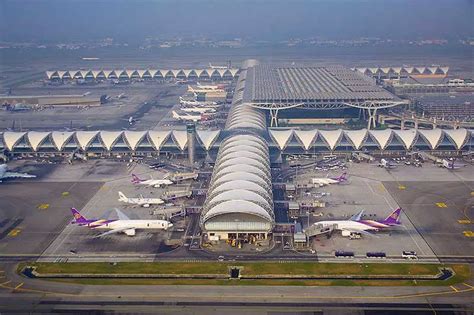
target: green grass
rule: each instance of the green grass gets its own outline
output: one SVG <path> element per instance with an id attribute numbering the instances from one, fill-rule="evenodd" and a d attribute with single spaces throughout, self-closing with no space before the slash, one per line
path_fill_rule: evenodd
<path id="1" fill-rule="evenodd" d="M 113 265 L 109 263 L 38 263 L 21 263 L 18 268 L 19 272 L 26 265 L 36 267 L 39 273 L 57 273 L 80 274 L 86 273 L 107 274 L 182 274 L 186 275 L 209 274 L 228 274 L 228 266 L 243 266 L 242 275 L 356 275 L 433 275 L 438 273 L 440 267 L 450 267 L 455 271 L 456 275 L 445 281 L 433 280 L 348 280 L 344 279 L 334 280 L 265 279 L 253 280 L 198 279 L 55 279 L 52 281 L 87 284 L 104 284 L 163 285 L 167 284 L 176 285 L 282 285 L 309 286 L 445 286 L 463 282 L 471 278 L 471 273 L 469 265 L 463 264 L 451 264 L 447 265 L 435 264 L 387 264 L 383 263 L 365 264 L 347 263 L 349 264 L 300 262 L 294 263 L 250 262 L 242 263 L 216 262 L 194 263 L 170 262 L 156 262 L 152 263 L 138 262 L 126 262 Z"/>

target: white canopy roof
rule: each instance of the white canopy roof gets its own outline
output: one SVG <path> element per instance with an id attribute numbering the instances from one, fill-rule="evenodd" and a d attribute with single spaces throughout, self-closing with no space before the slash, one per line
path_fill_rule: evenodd
<path id="1" fill-rule="evenodd" d="M 98 133 L 98 131 L 79 131 L 75 133 L 77 141 L 80 147 L 84 150 L 86 150 L 88 146 L 89 146 L 93 139 Z"/>
<path id="2" fill-rule="evenodd" d="M 107 150 L 111 150 L 112 147 L 122 134 L 122 131 L 100 131 L 100 135 L 102 142 Z"/>
<path id="3" fill-rule="evenodd" d="M 124 132 L 125 139 L 129 146 L 131 150 L 135 150 L 141 140 L 143 139 L 147 132 L 145 131 L 128 131 L 128 130 Z"/>
<path id="4" fill-rule="evenodd" d="M 442 135 L 442 130 L 440 129 L 425 130 L 419 129 L 418 131 L 422 136 L 428 143 L 432 149 L 435 149 L 438 145 L 441 139 Z"/>
<path id="5" fill-rule="evenodd" d="M 362 129 L 360 130 L 350 130 L 344 131 L 344 132 L 347 137 L 352 143 L 354 147 L 358 150 L 360 149 L 363 143 L 366 138 L 367 134 L 367 129 Z"/>
<path id="6" fill-rule="evenodd" d="M 181 150 L 184 150 L 187 144 L 187 132 L 185 131 L 172 130 L 172 134 L 175 141 L 175 142 Z"/>
<path id="7" fill-rule="evenodd" d="M 329 146 L 332 151 L 335 148 L 339 141 L 342 135 L 342 130 L 340 129 L 336 130 L 320 130 L 319 133 Z"/>
<path id="8" fill-rule="evenodd" d="M 31 131 L 27 133 L 28 142 L 29 142 L 31 146 L 34 151 L 37 151 L 38 147 L 50 134 L 50 132 L 43 132 Z"/>
<path id="9" fill-rule="evenodd" d="M 447 129 L 443 131 L 452 139 L 452 140 L 455 144 L 457 149 L 459 150 L 463 145 L 467 139 L 468 135 L 468 130 L 463 128 L 459 129 Z"/>
<path id="10" fill-rule="evenodd" d="M 8 150 L 12 150 L 16 144 L 16 143 L 20 141 L 20 139 L 27 133 L 25 132 L 7 132 L 9 131 L 3 133 L 3 135 L 4 143 Z"/>
<path id="11" fill-rule="evenodd" d="M 393 130 L 393 131 L 398 138 L 399 138 L 404 145 L 406 149 L 411 149 L 411 148 L 415 141 L 417 135 L 416 130 L 412 129 L 408 130 Z"/>
<path id="12" fill-rule="evenodd" d="M 388 144 L 391 138 L 392 134 L 392 130 L 390 129 L 386 129 L 384 130 L 370 130 L 369 133 L 373 136 L 374 140 L 378 143 L 381 150 L 384 150 Z"/>
<path id="13" fill-rule="evenodd" d="M 258 203 L 265 204 L 269 206 L 268 201 L 260 195 L 252 191 L 247 190 L 243 189 L 236 189 L 234 190 L 226 191 L 219 194 L 215 196 L 211 199 L 209 201 L 210 206 L 214 203 L 222 201 L 237 200 L 245 200 Z"/>
<path id="14" fill-rule="evenodd" d="M 53 131 L 51 134 L 52 141 L 56 147 L 57 150 L 60 151 L 64 148 L 64 146 L 67 142 L 74 134 L 74 132 L 67 132 Z"/>
<path id="15" fill-rule="evenodd" d="M 265 209 L 258 205 L 252 202 L 245 200 L 230 200 L 218 204 L 210 209 L 204 216 L 204 222 L 216 216 L 221 215 L 233 213 L 242 213 L 254 215 L 260 217 L 269 221 L 273 221 L 271 217 Z"/>
<path id="16" fill-rule="evenodd" d="M 212 145 L 218 137 L 220 133 L 220 130 L 197 130 L 196 132 L 197 136 L 204 146 L 205 149 L 208 150 L 210 149 Z"/>
<path id="17" fill-rule="evenodd" d="M 270 129 L 269 132 L 272 137 L 279 147 L 281 151 L 285 149 L 293 134 L 293 130 L 289 129 L 290 130 L 276 130 Z"/>
<path id="18" fill-rule="evenodd" d="M 298 140 L 299 139 L 303 145 L 304 149 L 307 150 L 310 148 L 317 134 L 318 130 L 316 129 L 312 130 L 295 130 L 294 132 Z"/>
<path id="19" fill-rule="evenodd" d="M 161 149 L 162 145 L 165 143 L 171 133 L 171 131 L 150 131 L 149 130 L 148 135 L 150 141 L 157 150 Z"/>

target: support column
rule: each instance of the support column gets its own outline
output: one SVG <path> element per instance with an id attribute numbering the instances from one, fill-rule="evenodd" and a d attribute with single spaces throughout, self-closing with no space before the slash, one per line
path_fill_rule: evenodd
<path id="1" fill-rule="evenodd" d="M 401 125 L 400 126 L 401 130 L 404 130 L 405 128 L 405 119 L 401 119 Z"/>
<path id="2" fill-rule="evenodd" d="M 278 127 L 278 109 L 270 109 L 270 118 L 271 116 L 270 122 L 270 126 L 273 127 Z"/>
<path id="3" fill-rule="evenodd" d="M 376 114 L 377 108 L 371 109 L 372 108 L 367 108 L 368 116 L 368 130 L 371 130 L 372 125 L 375 129 L 376 125 Z"/>

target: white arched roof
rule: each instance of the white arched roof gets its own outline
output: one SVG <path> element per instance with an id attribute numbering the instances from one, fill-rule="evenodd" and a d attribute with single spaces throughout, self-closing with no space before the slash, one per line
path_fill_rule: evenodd
<path id="1" fill-rule="evenodd" d="M 302 143 L 305 150 L 308 150 L 313 142 L 317 134 L 318 130 L 314 129 L 315 130 L 295 130 L 294 133 L 297 139 Z"/>
<path id="2" fill-rule="evenodd" d="M 184 150 L 187 144 L 187 133 L 186 131 L 178 130 L 173 130 L 172 133 L 173 138 L 175 141 L 175 142 L 181 150 Z"/>
<path id="3" fill-rule="evenodd" d="M 39 146 L 50 134 L 50 132 L 43 132 L 31 131 L 27 133 L 28 143 L 29 141 L 31 148 L 34 150 L 32 151 L 37 151 L 37 150 Z"/>
<path id="4" fill-rule="evenodd" d="M 220 173 L 224 174 L 228 173 L 237 172 L 247 172 L 255 174 L 262 177 L 266 179 L 270 179 L 270 175 L 266 172 L 264 168 L 258 167 L 253 165 L 245 164 L 232 164 L 221 169 Z"/>
<path id="5" fill-rule="evenodd" d="M 425 139 L 432 149 L 436 149 L 441 139 L 442 135 L 442 130 L 440 129 L 425 130 L 419 129 L 418 131 L 421 136 Z"/>
<path id="6" fill-rule="evenodd" d="M 206 150 L 210 149 L 212 145 L 218 137 L 221 131 L 217 130 L 197 130 L 196 132 L 197 136 L 203 145 Z"/>
<path id="7" fill-rule="evenodd" d="M 268 162 L 268 158 L 260 153 L 253 152 L 249 151 L 242 151 L 240 152 L 224 152 L 220 153 L 218 158 L 217 160 L 217 164 L 219 164 L 227 160 L 239 158 L 248 158 L 257 160 L 264 164 Z"/>
<path id="8" fill-rule="evenodd" d="M 261 161 L 246 157 L 242 157 L 240 158 L 226 159 L 226 160 L 219 163 L 219 165 L 216 165 L 215 168 L 220 169 L 232 165 L 239 163 L 244 163 L 258 167 L 265 167 L 265 163 L 263 165 Z"/>
<path id="9" fill-rule="evenodd" d="M 61 151 L 64 147 L 64 146 L 68 141 L 74 134 L 74 132 L 65 132 L 53 131 L 51 134 L 52 141 L 58 151 Z"/>
<path id="10" fill-rule="evenodd" d="M 469 134 L 467 129 L 462 128 L 460 129 L 448 129 L 443 131 L 448 135 L 448 136 L 455 144 L 457 149 L 459 150 L 463 145 L 467 139 Z"/>
<path id="11" fill-rule="evenodd" d="M 367 129 L 362 129 L 360 130 L 348 130 L 344 131 L 344 132 L 346 136 L 352 143 L 354 147 L 358 150 L 360 149 L 363 143 L 366 138 L 367 134 Z"/>
<path id="12" fill-rule="evenodd" d="M 162 146 L 166 141 L 170 135 L 171 133 L 171 131 L 153 131 L 153 130 L 148 132 L 148 137 L 150 141 L 156 150 L 160 150 Z"/>
<path id="13" fill-rule="evenodd" d="M 280 149 L 280 150 L 284 150 L 288 144 L 293 134 L 293 130 L 289 129 L 290 130 L 274 130 L 270 129 L 269 132 L 274 141 L 275 141 Z"/>
<path id="14" fill-rule="evenodd" d="M 221 176 L 211 182 L 211 186 L 215 188 L 215 185 L 220 185 L 227 182 L 230 182 L 238 180 L 243 180 L 251 182 L 256 183 L 267 189 L 272 189 L 268 185 L 264 178 L 261 177 L 253 173 L 245 172 L 231 172 L 233 173 L 228 173 Z"/>
<path id="15" fill-rule="evenodd" d="M 8 131 L 3 133 L 4 144 L 8 150 L 12 150 L 14 147 L 26 133 L 27 132 L 10 132 Z"/>
<path id="16" fill-rule="evenodd" d="M 58 72 L 54 71 L 46 71 L 46 75 L 48 79 L 52 79 L 50 78 L 56 73 Z"/>
<path id="17" fill-rule="evenodd" d="M 239 152 L 246 151 L 253 152 L 266 157 L 268 156 L 268 152 L 264 151 L 264 149 L 263 149 L 257 145 L 252 146 L 243 144 L 238 144 L 236 145 L 230 145 L 226 146 L 225 153 L 226 154 L 230 153 L 231 152 Z"/>
<path id="18" fill-rule="evenodd" d="M 217 195 L 216 195 L 211 199 L 207 202 L 211 205 L 214 203 L 219 202 L 233 200 L 244 200 L 268 205 L 270 208 L 270 205 L 267 200 L 260 195 L 252 191 L 247 190 L 243 189 L 237 189 L 235 190 L 225 191 Z"/>
<path id="19" fill-rule="evenodd" d="M 227 182 L 215 187 L 212 191 L 212 193 L 237 189 L 242 189 L 249 190 L 261 193 L 261 194 L 268 195 L 268 193 L 265 188 L 264 188 L 257 184 L 251 181 L 243 180 L 235 180 L 233 181 Z M 211 193 L 208 194 L 211 195 Z"/>
<path id="20" fill-rule="evenodd" d="M 124 132 L 124 134 L 125 140 L 129 146 L 131 150 L 135 150 L 138 145 L 143 138 L 145 137 L 146 133 L 146 131 L 128 131 L 128 130 Z"/>
<path id="21" fill-rule="evenodd" d="M 268 212 L 262 207 L 252 202 L 245 200 L 230 200 L 218 204 L 212 207 L 205 213 L 204 217 L 204 221 L 208 221 L 210 219 L 216 216 L 233 213 L 241 213 L 253 215 L 260 217 L 270 222 L 272 221 L 272 218 Z"/>
<path id="22" fill-rule="evenodd" d="M 417 135 L 416 130 L 412 129 L 410 130 L 393 130 L 393 131 L 395 134 L 401 141 L 404 145 L 406 149 L 411 149 L 415 141 Z"/>
<path id="23" fill-rule="evenodd" d="M 75 133 L 77 141 L 80 147 L 84 150 L 86 150 L 94 138 L 98 133 L 98 131 L 79 131 Z"/>
<path id="24" fill-rule="evenodd" d="M 328 145 L 331 150 L 335 148 L 339 141 L 342 136 L 342 131 L 343 130 L 340 129 L 336 130 L 319 130 L 319 133 L 323 139 Z"/>
<path id="25" fill-rule="evenodd" d="M 112 147 L 116 142 L 122 134 L 122 131 L 100 131 L 100 137 L 102 141 L 102 142 L 107 150 L 111 150 Z"/>
<path id="26" fill-rule="evenodd" d="M 384 130 L 370 130 L 369 132 L 378 144 L 381 150 L 384 150 L 388 144 L 391 138 L 392 134 L 392 130 L 390 129 L 386 129 Z"/>

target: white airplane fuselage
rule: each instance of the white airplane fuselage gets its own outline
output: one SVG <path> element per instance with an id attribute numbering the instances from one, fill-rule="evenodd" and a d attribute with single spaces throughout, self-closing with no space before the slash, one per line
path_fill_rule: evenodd
<path id="1" fill-rule="evenodd" d="M 355 221 L 349 220 L 336 220 L 332 221 L 324 221 L 316 222 L 315 225 L 320 225 L 325 228 L 328 227 L 333 227 L 337 230 L 358 231 L 371 231 L 369 230 L 376 231 L 382 228 L 387 227 L 386 225 L 370 220 L 366 220 L 371 223 L 375 225 L 379 225 L 378 227 L 374 226 L 370 226 L 370 225 Z"/>

